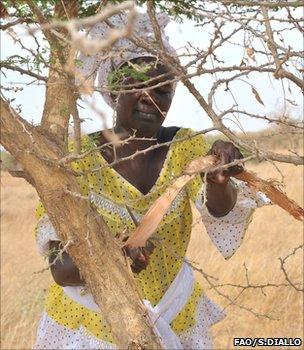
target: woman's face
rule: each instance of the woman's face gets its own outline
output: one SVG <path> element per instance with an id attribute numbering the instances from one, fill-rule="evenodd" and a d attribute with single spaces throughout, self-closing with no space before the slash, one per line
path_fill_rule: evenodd
<path id="1" fill-rule="evenodd" d="M 148 78 L 155 78 L 152 82 L 144 83 L 129 77 L 124 79 L 121 85 L 136 84 L 136 89 L 141 88 L 141 90 L 132 92 L 132 88 L 126 93 L 121 93 L 118 98 L 116 113 L 117 113 L 115 131 L 118 132 L 126 132 L 132 136 L 136 130 L 136 137 L 151 137 L 155 136 L 161 126 L 170 107 L 174 93 L 174 86 L 172 82 L 152 89 L 145 89 L 145 87 L 150 87 L 174 78 L 173 74 L 169 71 L 167 67 L 162 64 L 155 65 L 154 60 L 155 59 L 143 58 L 131 61 L 138 65 L 150 63 L 151 67 L 145 74 Z"/>

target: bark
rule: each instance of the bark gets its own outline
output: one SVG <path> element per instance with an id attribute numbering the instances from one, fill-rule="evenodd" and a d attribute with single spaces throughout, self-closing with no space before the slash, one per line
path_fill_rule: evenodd
<path id="1" fill-rule="evenodd" d="M 62 241 L 72 241 L 67 250 L 79 268 L 93 295 L 96 302 L 103 311 L 102 315 L 110 326 L 117 344 L 120 348 L 155 349 L 161 349 L 159 341 L 153 332 L 149 318 L 137 291 L 134 279 L 120 248 L 113 238 L 99 214 L 91 208 L 87 200 L 78 198 L 69 192 L 80 193 L 76 178 L 64 168 L 55 165 L 57 160 L 61 158 L 63 153 L 62 148 L 53 140 L 52 136 L 34 127 L 15 114 L 10 109 L 7 103 L 1 100 L 1 138 L 3 146 L 23 165 L 25 171 L 30 176 L 41 199 L 59 236 Z"/>
<path id="2" fill-rule="evenodd" d="M 69 45 L 56 39 L 51 32 L 44 32 L 51 48 L 50 69 L 47 83 L 46 96 L 41 126 L 35 127 L 24 120 L 11 108 L 7 102 L 1 99 L 1 143 L 17 160 L 23 167 L 25 176 L 34 186 L 59 237 L 64 242 L 70 241 L 67 250 L 79 269 L 93 295 L 95 301 L 102 311 L 102 315 L 110 327 L 116 343 L 120 348 L 153 349 L 161 349 L 161 344 L 153 330 L 150 319 L 140 297 L 131 271 L 119 245 L 109 231 L 99 214 L 90 206 L 89 202 L 74 195 L 80 192 L 76 178 L 70 169 L 60 166 L 57 161 L 66 155 L 69 114 L 77 110 L 76 104 L 77 94 L 74 88 L 73 78 L 65 71 L 65 65 L 72 51 Z M 77 16 L 77 0 L 64 0 L 55 5 L 55 13 L 57 18 L 71 18 Z M 37 4 L 31 0 L 26 0 L 40 25 L 46 22 Z M 61 35 L 67 35 L 62 30 Z"/>
<path id="3" fill-rule="evenodd" d="M 46 92 L 45 101 L 41 123 L 41 126 L 55 135 L 56 139 L 61 143 L 65 149 L 67 146 L 67 139 L 68 135 L 67 130 L 71 112 L 75 109 L 77 97 L 76 91 L 74 89 L 74 77 L 70 75 L 64 68 L 69 58 L 72 53 L 70 45 L 62 41 L 57 38 L 53 38 L 45 33 L 47 36 L 51 47 L 50 62 L 50 67 L 48 79 L 46 86 Z M 73 1 L 66 1 L 57 3 L 54 10 L 57 18 L 65 19 L 65 20 L 77 17 L 77 2 Z M 68 38 L 66 29 L 60 28 L 56 30 L 64 37 Z M 33 4 L 32 5 L 33 10 L 36 8 L 36 12 L 40 10 Z M 36 13 L 37 19 L 40 16 Z M 66 5 L 62 8 L 62 3 Z"/>

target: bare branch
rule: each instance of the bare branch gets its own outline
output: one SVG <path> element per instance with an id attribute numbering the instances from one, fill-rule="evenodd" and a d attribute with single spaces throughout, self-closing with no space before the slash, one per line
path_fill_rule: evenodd
<path id="1" fill-rule="evenodd" d="M 5 68 L 14 71 L 16 71 L 23 75 L 24 74 L 33 77 L 38 80 L 40 80 L 46 82 L 48 78 L 45 76 L 40 75 L 36 73 L 30 71 L 17 66 L 12 65 L 8 63 L 1 61 L 0 64 L 0 68 Z"/>
<path id="2" fill-rule="evenodd" d="M 283 258 L 279 258 L 281 269 L 283 271 L 286 281 L 296 290 L 302 292 L 304 292 L 304 288 L 301 288 L 297 287 L 296 283 L 292 282 L 286 270 L 285 266 L 286 260 L 287 260 L 292 256 L 294 256 L 299 249 L 303 249 L 304 245 L 303 244 L 299 246 L 295 248 L 294 248 L 292 252 Z"/>
<path id="3" fill-rule="evenodd" d="M 288 119 L 289 118 L 273 118 L 269 117 L 266 115 L 260 115 L 248 112 L 249 111 L 244 110 L 240 110 L 232 108 L 221 113 L 220 118 L 222 118 L 226 115 L 230 113 L 238 113 L 243 114 L 256 119 L 260 119 L 268 121 L 270 123 L 277 124 L 281 124 L 294 128 L 298 129 L 303 130 L 303 121 L 296 122 L 296 121 Z"/>
<path id="4" fill-rule="evenodd" d="M 268 1 L 264 1 L 244 0 L 217 0 L 220 2 L 225 5 L 230 5 L 251 6 L 262 6 L 268 8 L 272 8 L 277 9 L 275 8 L 281 7 L 285 8 L 287 6 L 291 8 L 296 8 L 304 6 L 304 2 L 300 0 L 285 2 L 287 1 L 273 1 L 275 2 Z"/>
<path id="5" fill-rule="evenodd" d="M 37 19 L 38 23 L 41 25 L 42 25 L 48 22 L 44 17 L 44 16 L 38 5 L 32 0 L 27 0 L 24 2 L 26 2 Z M 57 41 L 56 37 L 51 33 L 46 30 L 43 30 L 43 32 L 49 43 L 56 43 Z"/>
<path id="6" fill-rule="evenodd" d="M 68 21 L 62 21 L 54 20 L 49 23 L 42 23 L 41 28 L 44 32 L 48 32 L 55 28 L 61 28 L 65 29 L 69 32 L 71 39 L 69 43 L 71 44 L 82 52 L 89 55 L 93 55 L 102 50 L 104 50 L 112 46 L 115 42 L 121 38 L 130 36 L 133 26 L 134 21 L 136 17 L 136 13 L 133 1 L 127 1 L 115 6 L 107 6 L 99 13 L 90 17 L 81 19 L 72 19 Z M 91 27 L 95 24 L 104 21 L 109 17 L 110 17 L 124 10 L 129 10 L 127 23 L 125 27 L 120 30 L 116 29 L 111 29 L 108 34 L 107 38 L 103 40 L 99 39 L 99 40 L 88 39 L 86 35 L 78 32 L 78 29 L 82 28 Z M 30 32 L 34 32 L 38 29 L 34 29 Z"/>
<path id="7" fill-rule="evenodd" d="M 91 173 L 97 172 L 104 168 L 108 167 L 112 167 L 115 165 L 125 161 L 134 159 L 136 157 L 141 154 L 146 154 L 146 153 L 161 147 L 168 146 L 174 143 L 176 143 L 181 142 L 185 140 L 190 139 L 198 135 L 207 133 L 208 132 L 216 130 L 214 127 L 197 132 L 190 136 L 186 136 L 177 140 L 174 140 L 158 144 L 153 145 L 142 150 L 138 150 L 129 156 L 124 157 L 117 159 L 112 162 L 96 168 L 89 171 Z M 83 158 L 83 155 L 79 155 L 78 159 Z M 68 161 L 75 157 L 70 157 L 69 156 Z M 86 172 L 82 173 L 79 174 L 86 174 Z M 96 149 L 92 151 L 95 151 L 99 148 L 96 148 Z M 64 163 L 65 161 L 66 157 L 65 159 L 64 157 Z"/>
<path id="8" fill-rule="evenodd" d="M 268 47 L 270 50 L 274 59 L 276 67 L 276 71 L 275 71 L 274 75 L 276 78 L 281 77 L 286 77 L 297 85 L 303 90 L 304 90 L 304 82 L 303 80 L 298 78 L 294 75 L 291 73 L 286 71 L 282 66 L 283 62 L 279 60 L 276 46 L 273 35 L 273 30 L 272 30 L 270 22 L 266 8 L 262 6 L 262 11 L 265 21 L 266 32 L 268 37 L 267 41 Z"/>
<path id="9" fill-rule="evenodd" d="M 4 24 L 0 24 L 0 30 L 6 30 L 12 27 L 22 23 L 33 23 L 33 21 L 32 19 L 22 18 L 18 18 L 10 22 Z"/>
<path id="10" fill-rule="evenodd" d="M 164 51 L 164 46 L 162 38 L 161 33 L 156 17 L 153 0 L 148 0 L 147 3 L 147 12 L 151 21 L 154 31 L 156 42 L 158 43 L 161 50 Z"/>

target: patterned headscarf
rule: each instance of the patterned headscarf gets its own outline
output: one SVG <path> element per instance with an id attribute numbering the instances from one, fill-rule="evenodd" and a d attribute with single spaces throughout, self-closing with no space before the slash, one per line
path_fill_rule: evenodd
<path id="1" fill-rule="evenodd" d="M 103 51 L 91 56 L 81 54 L 79 58 L 82 63 L 80 71 L 85 78 L 89 78 L 94 82 L 97 75 L 98 80 L 98 87 L 106 103 L 114 109 L 115 104 L 111 97 L 110 93 L 107 89 L 107 80 L 109 73 L 119 68 L 125 63 L 133 59 L 141 57 L 154 57 L 153 55 L 142 48 L 137 46 L 132 42 L 126 38 L 124 38 L 117 41 L 113 46 L 110 51 Z M 155 40 L 153 28 L 148 15 L 146 14 L 138 14 L 133 30 L 134 34 L 146 42 L 152 45 Z M 164 48 L 171 54 L 176 55 L 175 49 L 170 44 L 167 36 L 165 35 L 164 30 L 169 21 L 167 14 L 157 14 L 156 16 L 161 32 Z M 90 35 L 95 39 L 102 39 L 106 38 L 109 27 L 104 21 L 95 25 L 90 31 Z M 114 16 L 109 20 L 114 27 L 119 28 L 125 26 L 127 18 L 125 13 Z"/>

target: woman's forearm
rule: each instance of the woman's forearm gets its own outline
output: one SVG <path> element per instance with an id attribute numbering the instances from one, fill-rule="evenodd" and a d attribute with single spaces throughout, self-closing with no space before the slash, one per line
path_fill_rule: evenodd
<path id="1" fill-rule="evenodd" d="M 237 198 L 237 190 L 233 184 L 230 180 L 223 184 L 219 184 L 211 182 L 207 183 L 206 195 L 207 197 L 206 205 L 209 211 L 213 216 L 218 217 L 224 216 L 229 213 L 229 212 L 234 206 L 236 202 Z"/>
<path id="2" fill-rule="evenodd" d="M 60 248 L 60 242 L 56 241 L 52 241 L 50 244 L 51 254 L 49 258 L 50 268 L 52 275 L 54 279 L 57 284 L 63 287 L 68 286 L 81 286 L 85 284 L 80 275 L 79 270 L 69 255 L 65 252 L 63 252 L 61 257 L 57 259 Z"/>

